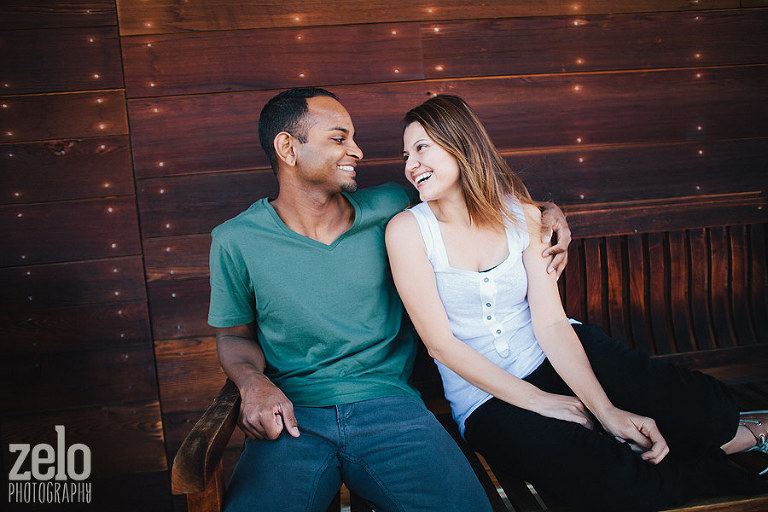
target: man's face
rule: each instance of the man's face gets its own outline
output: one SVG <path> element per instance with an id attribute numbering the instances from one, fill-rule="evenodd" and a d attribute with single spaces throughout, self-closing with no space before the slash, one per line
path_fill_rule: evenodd
<path id="1" fill-rule="evenodd" d="M 355 167 L 364 154 L 354 141 L 354 127 L 349 113 L 337 100 L 324 96 L 307 98 L 308 112 L 303 121 L 307 142 L 296 144 L 297 160 L 297 169 L 300 177 L 310 185 L 326 188 L 331 194 L 339 191 L 354 192 L 357 188 Z"/>

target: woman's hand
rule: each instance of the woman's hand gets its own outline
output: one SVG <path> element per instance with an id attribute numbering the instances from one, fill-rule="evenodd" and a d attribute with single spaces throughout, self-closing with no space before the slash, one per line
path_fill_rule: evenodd
<path id="1" fill-rule="evenodd" d="M 642 459 L 655 464 L 660 463 L 669 452 L 669 448 L 653 419 L 628 412 L 615 407 L 598 417 L 605 430 L 614 436 L 620 441 L 639 447 L 642 451 Z"/>
<path id="2" fill-rule="evenodd" d="M 542 391 L 535 396 L 528 409 L 542 416 L 563 420 L 579 424 L 589 429 L 593 429 L 594 425 L 593 418 L 591 414 L 581 401 L 575 397 L 544 392 Z"/>

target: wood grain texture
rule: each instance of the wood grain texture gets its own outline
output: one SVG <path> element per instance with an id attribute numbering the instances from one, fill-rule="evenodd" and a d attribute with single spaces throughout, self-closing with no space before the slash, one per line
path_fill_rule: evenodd
<path id="1" fill-rule="evenodd" d="M 748 286 L 749 282 L 750 264 L 748 259 L 747 232 L 747 226 L 733 226 L 729 228 L 731 273 L 730 280 L 731 285 L 730 292 L 731 310 L 733 317 L 733 322 L 737 343 L 741 345 L 750 345 L 756 343 L 751 316 L 749 312 Z M 768 368 L 768 360 L 765 364 Z"/>
<path id="2" fill-rule="evenodd" d="M 603 73 L 561 76 L 506 77 L 502 78 L 341 86 L 333 88 L 349 111 L 355 124 L 357 141 L 367 158 L 396 159 L 402 152 L 399 121 L 406 111 L 426 99 L 428 93 L 452 93 L 464 97 L 476 111 L 497 147 L 504 151 L 550 148 L 569 148 L 575 151 L 583 147 L 624 144 L 651 144 L 724 139 L 768 137 L 768 128 L 763 120 L 767 112 L 763 94 L 768 76 L 768 66 L 714 68 L 702 71 L 702 78 L 696 78 L 697 70 L 673 70 L 608 74 Z M 258 144 L 256 127 L 259 110 L 273 92 L 242 92 L 236 93 L 129 101 L 136 172 L 139 177 L 250 169 L 268 166 Z"/>
<path id="3" fill-rule="evenodd" d="M 709 250 L 706 231 L 703 227 L 689 231 L 690 248 L 691 276 L 691 304 L 692 322 L 697 350 L 715 349 L 714 335 L 710 318 L 711 311 L 708 291 L 710 287 L 709 256 Z"/>
<path id="4" fill-rule="evenodd" d="M 649 270 L 647 266 L 644 247 L 644 236 L 639 234 L 627 236 L 627 255 L 628 289 L 629 301 L 628 306 L 629 310 L 628 315 L 630 326 L 630 332 L 631 346 L 646 353 L 651 353 L 652 349 L 647 297 L 649 293 L 648 286 L 649 282 L 648 275 Z"/>
<path id="5" fill-rule="evenodd" d="M 2 89 L 3 94 L 43 93 L 95 89 L 116 89 L 124 87 L 120 55 L 120 45 L 116 27 L 77 28 L 11 31 L 0 33 L 0 47 L 3 51 L 2 64 L 4 71 L 1 80 L 9 86 Z"/>
<path id="6" fill-rule="evenodd" d="M 544 151 L 514 152 L 505 154 L 506 159 L 522 178 L 534 197 L 549 197 L 559 204 L 570 205 L 574 204 L 638 200 L 643 199 L 699 196 L 765 189 L 765 176 L 768 172 L 768 141 L 764 139 L 712 142 L 708 141 L 663 145 L 616 146 Z M 722 175 L 727 168 L 728 180 Z"/>
<path id="7" fill-rule="evenodd" d="M 766 252 L 766 242 L 768 238 L 768 232 L 764 225 L 750 226 L 749 235 L 749 243 L 751 270 L 749 285 L 750 311 L 754 322 L 758 343 L 768 343 L 768 273 L 767 269 L 768 259 L 768 252 Z"/>
<path id="8" fill-rule="evenodd" d="M 0 206 L 0 236 L 4 241 L 5 249 L 0 257 L 0 265 L 4 266 L 49 263 L 140 254 L 138 222 L 133 196 L 45 204 Z"/>
<path id="9" fill-rule="evenodd" d="M 103 138 L 56 140 L 32 143 L 9 144 L 0 146 L 0 158 L 3 168 L 0 178 L 0 188 L 3 192 L 0 203 L 5 204 L 68 200 L 134 194 L 134 185 L 128 136 Z"/>
<path id="10" fill-rule="evenodd" d="M 61 27 L 96 27 L 117 24 L 115 2 L 111 0 L 4 0 L 3 5 L 3 15 L 0 19 L 0 29 L 5 30 L 52 28 Z"/>
<path id="11" fill-rule="evenodd" d="M 151 338 L 148 311 L 146 302 L 117 302 L 110 304 L 80 306 L 38 311 L 12 313 L 8 312 L 0 318 L 0 336 L 7 341 L 0 350 L 3 354 L 44 352 L 91 349 L 108 346 L 119 346 L 141 342 L 148 343 Z"/>
<path id="12" fill-rule="evenodd" d="M 207 318 L 210 295 L 209 279 L 205 279 L 194 279 L 179 281 L 157 281 L 148 285 L 149 299 L 152 310 L 152 327 L 155 339 L 171 339 L 195 336 L 209 336 L 214 334 L 214 329 L 208 325 Z"/>
<path id="13" fill-rule="evenodd" d="M 218 390 L 226 379 L 218 361 L 215 338 L 211 337 L 161 340 L 155 343 L 160 391 L 164 414 L 195 410 L 204 410 L 208 406 Z"/>
<path id="14" fill-rule="evenodd" d="M 209 255 L 211 240 L 210 234 L 200 234 L 202 235 L 179 236 L 145 239 L 143 242 L 147 282 L 163 280 L 198 279 L 207 278 L 209 274 Z"/>
<path id="15" fill-rule="evenodd" d="M 628 333 L 628 326 L 625 318 L 627 307 L 628 288 L 626 284 L 627 275 L 624 262 L 626 261 L 622 241 L 617 237 L 605 237 L 605 256 L 607 295 L 607 308 L 609 330 L 613 338 L 621 340 L 627 343 L 631 343 Z"/>
<path id="16" fill-rule="evenodd" d="M 50 410 L 152 400 L 157 400 L 157 388 L 153 355 L 150 343 L 144 343 L 90 350 L 23 354 L 5 354 L 0 363 L 3 376 L 2 395 L 5 414 L 16 414 Z"/>
<path id="17" fill-rule="evenodd" d="M 762 35 L 768 28 L 768 12 L 761 10 L 737 11 L 657 13 L 529 18 L 486 19 L 422 25 L 424 73 L 429 78 L 558 73 L 579 73 L 587 71 L 674 68 L 739 64 L 760 64 L 768 61 L 768 51 Z"/>
<path id="18" fill-rule="evenodd" d="M 55 443 L 56 439 L 53 425 L 66 425 L 67 443 L 84 443 L 92 450 L 93 478 L 105 478 L 143 472 L 166 471 L 168 467 L 163 446 L 163 437 L 159 403 L 155 400 L 122 404 L 106 404 L 102 406 L 68 410 L 52 411 L 16 416 L 3 416 L 2 442 L 6 445 L 11 442 L 36 444 L 42 442 Z"/>
<path id="19" fill-rule="evenodd" d="M 567 206 L 566 210 L 570 227 L 575 237 L 590 237 L 606 235 L 659 232 L 682 229 L 739 224 L 764 223 L 768 217 L 767 198 L 760 192 L 745 192 L 736 194 L 728 194 L 698 197 L 683 197 L 679 198 L 579 205 Z"/>
<path id="20" fill-rule="evenodd" d="M 28 95 L 9 97 L 0 97 L 0 105 L 6 105 L 0 109 L 0 143 L 27 142 L 54 139 L 61 139 L 123 135 L 128 133 L 124 93 L 117 91 L 101 91 L 64 94 L 38 95 Z M 100 88 L 100 78 L 93 78 L 93 89 Z"/>
<path id="21" fill-rule="evenodd" d="M 603 266 L 603 254 L 604 249 L 599 239 L 584 239 L 584 260 L 586 280 L 586 321 L 592 323 L 604 326 L 606 332 L 610 332 L 610 327 L 607 316 L 604 312 L 604 308 L 608 306 L 604 294 L 607 290 L 607 283 L 604 283 Z"/>
<path id="22" fill-rule="evenodd" d="M 710 290 L 710 299 L 712 306 L 712 321 L 718 347 L 727 347 L 735 344 L 736 338 L 733 328 L 729 302 L 730 290 L 730 270 L 728 255 L 730 251 L 726 227 L 716 227 L 709 230 L 710 253 L 712 261 L 710 269 L 711 274 L 710 281 L 712 286 Z"/>
<path id="23" fill-rule="evenodd" d="M 125 67 L 125 86 L 128 97 L 136 97 L 284 88 L 311 85 L 315 86 L 423 79 L 420 38 L 418 24 L 376 24 L 339 27 L 310 27 L 299 29 L 215 32 L 124 38 L 122 44 Z M 355 47 L 355 52 L 349 52 L 350 45 Z"/>
<path id="24" fill-rule="evenodd" d="M 461 0 L 437 0 L 428 2 L 390 1 L 379 0 L 360 3 L 353 0 L 342 0 L 330 4 L 314 0 L 269 1 L 256 4 L 223 0 L 208 0 L 179 4 L 173 0 L 154 1 L 148 4 L 139 0 L 118 0 L 117 4 L 122 35 L 261 28 L 351 24 L 423 20 L 428 21 L 481 18 L 596 14 L 611 12 L 637 12 L 734 8 L 739 7 L 739 0 L 702 0 L 698 2 L 670 2 L 663 0 L 646 0 L 627 3 L 608 0 L 590 0 L 579 2 L 576 10 L 572 0 L 559 0 L 547 2 L 528 2 L 524 0 L 485 2 L 469 6 Z"/>
<path id="25" fill-rule="evenodd" d="M 256 171 L 219 175 L 213 174 L 144 180 L 138 181 L 138 201 L 142 225 L 142 235 L 146 238 L 162 236 L 208 233 L 217 225 L 245 210 L 260 198 L 277 196 L 277 180 L 271 171 Z"/>
<path id="26" fill-rule="evenodd" d="M 675 342 L 675 348 L 677 352 L 687 352 L 695 349 L 693 333 L 691 325 L 689 293 L 690 287 L 695 285 L 690 281 L 689 275 L 691 264 L 688 259 L 687 237 L 684 231 L 670 232 L 668 236 L 669 250 L 670 315 Z"/>
<path id="27" fill-rule="evenodd" d="M 25 313 L 90 304 L 109 303 L 114 305 L 128 301 L 141 301 L 146 300 L 141 256 L 127 257 L 36 266 L 14 267 L 0 269 L 0 275 L 5 286 L 0 294 L 0 306 L 6 312 L 21 312 Z"/>

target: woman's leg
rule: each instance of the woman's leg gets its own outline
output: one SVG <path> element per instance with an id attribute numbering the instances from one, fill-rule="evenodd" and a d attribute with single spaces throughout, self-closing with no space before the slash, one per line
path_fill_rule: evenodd
<path id="1" fill-rule="evenodd" d="M 574 423 L 545 417 L 492 398 L 471 414 L 466 423 L 465 437 L 470 444 L 485 457 L 493 468 L 501 468 L 511 474 L 530 482 L 542 493 L 584 511 L 608 511 L 645 512 L 683 503 L 689 498 L 694 481 L 675 462 L 665 461 L 655 466 L 643 461 L 626 445 Z"/>
<path id="2" fill-rule="evenodd" d="M 671 447 L 670 454 L 658 466 L 645 462 L 625 444 L 575 424 L 543 417 L 494 399 L 480 407 L 467 421 L 466 438 L 491 462 L 533 483 L 543 491 L 586 510 L 654 510 L 680 504 L 699 495 L 749 494 L 768 491 L 761 479 L 728 465 L 720 446 L 732 438 L 738 423 L 738 408 L 723 385 L 714 379 L 652 360 L 646 355 L 633 351 L 605 335 L 601 329 L 590 326 L 575 326 L 597 376 L 616 406 L 654 418 Z M 573 394 L 546 360 L 527 380 L 542 389 L 552 393 Z"/>
<path id="3" fill-rule="evenodd" d="M 609 337 L 597 326 L 575 324 L 574 328 L 582 343 L 595 373 L 609 397 L 617 407 L 653 418 L 677 458 L 697 458 L 703 450 L 722 447 L 736 436 L 739 419 L 739 409 L 725 385 L 713 378 L 699 372 L 694 372 L 666 363 L 652 359 L 646 354 L 627 348 L 624 344 Z"/>

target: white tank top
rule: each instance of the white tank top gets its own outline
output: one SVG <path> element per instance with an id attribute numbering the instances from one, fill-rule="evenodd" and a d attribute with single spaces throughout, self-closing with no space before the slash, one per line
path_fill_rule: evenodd
<path id="1" fill-rule="evenodd" d="M 519 227 L 508 222 L 505 229 L 509 254 L 503 262 L 488 271 L 481 272 L 452 268 L 449 264 L 447 254 L 437 220 L 427 203 L 423 202 L 410 209 L 418 222 L 428 258 L 434 269 L 438 291 L 447 313 L 453 334 L 495 364 L 517 377 L 524 378 L 534 371 L 546 358 L 534 335 L 527 298 L 527 278 L 521 255 L 530 242 L 522 209 L 517 200 L 511 200 L 510 207 L 519 223 Z M 453 416 L 463 436 L 466 418 L 478 407 L 491 398 L 491 395 L 473 386 L 447 367 L 436 361 L 443 383 L 446 398 L 450 403 Z"/>

